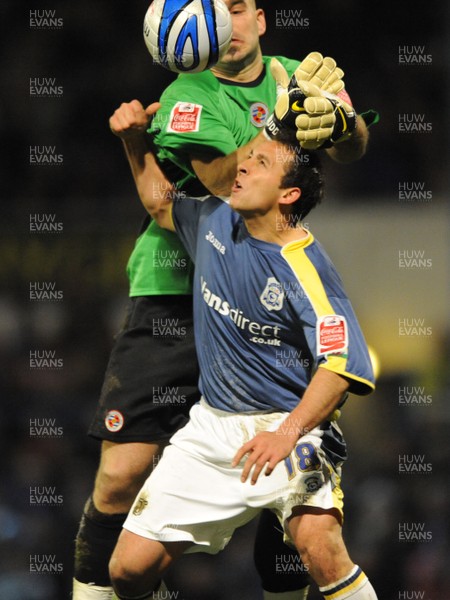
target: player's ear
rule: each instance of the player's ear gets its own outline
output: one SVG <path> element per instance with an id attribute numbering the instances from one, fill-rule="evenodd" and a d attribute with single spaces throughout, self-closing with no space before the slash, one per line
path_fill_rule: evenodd
<path id="1" fill-rule="evenodd" d="M 258 32 L 259 36 L 263 36 L 266 31 L 266 20 L 264 10 L 260 8 L 257 8 L 256 11 L 257 22 L 258 28 Z"/>
<path id="2" fill-rule="evenodd" d="M 290 188 L 282 189 L 282 194 L 279 200 L 279 205 L 287 205 L 292 204 L 300 198 L 301 194 L 301 189 L 298 187 L 294 187 Z"/>

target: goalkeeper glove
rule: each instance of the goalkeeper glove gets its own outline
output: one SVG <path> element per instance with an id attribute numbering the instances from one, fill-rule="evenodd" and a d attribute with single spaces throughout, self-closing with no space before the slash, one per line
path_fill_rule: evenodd
<path id="1" fill-rule="evenodd" d="M 338 94 L 345 86 L 343 79 L 344 73 L 336 64 L 336 61 L 330 57 L 324 57 L 318 52 L 312 52 L 302 61 L 295 71 L 289 82 L 288 89 L 299 87 L 299 83 L 303 81 L 307 81 L 322 90 L 334 94 Z"/>
<path id="2" fill-rule="evenodd" d="M 346 139 L 354 128 L 356 121 L 356 116 L 353 124 L 351 116 L 353 109 L 336 95 L 344 89 L 344 83 L 342 79 L 344 72 L 336 66 L 336 62 L 330 57 L 324 57 L 318 52 L 312 52 L 303 60 L 290 79 L 281 63 L 275 57 L 271 61 L 271 71 L 277 85 L 277 99 L 273 114 L 268 117 L 264 132 L 267 138 L 272 139 L 276 138 L 284 127 L 296 131 L 297 139 L 305 149 L 315 149 L 325 144 L 329 145 Z M 304 103 L 308 96 L 317 95 L 321 98 L 310 98 L 305 107 Z M 327 103 L 322 99 L 323 94 L 327 97 Z M 348 118 L 342 113 L 347 109 Z"/>
<path id="3" fill-rule="evenodd" d="M 299 82 L 299 89 L 304 93 L 305 97 L 303 104 L 306 113 L 299 115 L 295 122 L 297 129 L 296 136 L 302 148 L 310 150 L 314 150 L 320 147 L 326 148 L 346 140 L 350 137 L 356 126 L 356 114 L 352 106 L 336 95 L 321 90 L 309 82 Z"/>

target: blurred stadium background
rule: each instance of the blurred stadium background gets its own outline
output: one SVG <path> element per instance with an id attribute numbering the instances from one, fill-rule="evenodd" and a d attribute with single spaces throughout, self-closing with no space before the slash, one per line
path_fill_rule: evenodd
<path id="1" fill-rule="evenodd" d="M 173 76 L 153 65 L 142 40 L 142 22 L 148 3 L 116 1 L 32 3 L 6 0 L 0 6 L 3 33 L 0 67 L 4 83 L 0 123 L 3 152 L 1 161 L 0 318 L 1 393 L 3 417 L 0 421 L 1 474 L 0 509 L 0 598 L 7 600 L 62 600 L 70 597 L 73 543 L 82 506 L 90 492 L 98 458 L 98 444 L 84 435 L 96 404 L 113 335 L 118 328 L 127 292 L 125 265 L 143 216 L 120 144 L 108 131 L 108 117 L 121 102 L 137 98 L 146 103 L 155 100 Z M 312 49 L 334 57 L 346 72 L 346 83 L 357 109 L 377 108 L 382 119 L 372 130 L 369 154 L 356 164 L 342 167 L 326 162 L 327 199 L 309 218 L 309 225 L 329 251 L 341 274 L 380 367 L 378 389 L 370 398 L 349 399 L 342 420 L 351 455 L 343 475 L 346 500 L 345 534 L 352 554 L 370 575 L 381 600 L 408 598 L 443 600 L 448 597 L 449 581 L 448 425 L 450 417 L 448 385 L 448 199 L 449 7 L 444 3 L 378 2 L 272 2 L 264 1 L 269 30 L 262 42 L 264 53 L 302 57 Z M 186 557 L 174 571 L 171 582 L 179 600 L 255 600 L 261 597 L 251 555 L 254 526 L 243 528 L 220 557 Z M 30 301 L 31 286 L 46 283 L 59 293 L 59 301 Z M 46 351 L 60 362 L 59 369 L 31 369 L 30 355 Z M 401 132 L 399 126 L 400 115 L 429 124 L 427 132 Z M 31 155 L 44 147 L 58 165 L 32 164 Z M 31 499 L 35 487 L 53 497 L 52 506 L 36 506 Z M 30 224 L 43 219 L 55 223 L 58 233 L 45 233 Z M 54 88 L 52 94 L 33 94 L 37 78 Z M 402 473 L 400 464 L 427 465 L 423 473 Z M 53 26 L 36 27 L 35 10 L 53 21 Z M 38 574 L 34 564 L 54 565 L 54 574 Z M 405 200 L 398 190 L 407 188 L 425 192 Z M 418 62 L 405 64 L 406 55 L 419 57 Z M 423 532 L 405 539 L 402 531 Z"/>

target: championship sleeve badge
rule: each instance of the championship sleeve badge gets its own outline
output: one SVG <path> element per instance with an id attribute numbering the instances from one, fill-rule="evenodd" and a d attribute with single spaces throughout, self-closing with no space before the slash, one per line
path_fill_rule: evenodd
<path id="1" fill-rule="evenodd" d="M 348 348 L 348 329 L 345 317 L 338 315 L 326 315 L 319 318 L 317 322 L 316 334 L 317 338 L 317 355 L 338 354 L 342 353 Z"/>
<path id="2" fill-rule="evenodd" d="M 200 118 L 202 109 L 202 105 L 185 102 L 177 102 L 171 112 L 167 128 L 167 132 L 176 133 L 190 133 L 199 131 L 200 123 Z"/>

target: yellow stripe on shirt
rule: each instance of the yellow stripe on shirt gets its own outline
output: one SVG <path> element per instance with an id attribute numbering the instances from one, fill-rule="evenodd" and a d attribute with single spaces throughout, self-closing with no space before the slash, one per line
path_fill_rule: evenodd
<path id="1" fill-rule="evenodd" d="M 336 314 L 329 300 L 319 275 L 316 268 L 304 250 L 314 242 L 314 236 L 309 232 L 308 236 L 300 240 L 288 244 L 282 248 L 281 253 L 283 257 L 289 265 L 300 283 L 312 306 L 318 318 L 323 316 Z M 333 355 L 326 357 L 327 362 L 323 366 L 334 372 L 354 378 L 354 376 L 346 373 L 347 358 L 346 355 Z"/>

